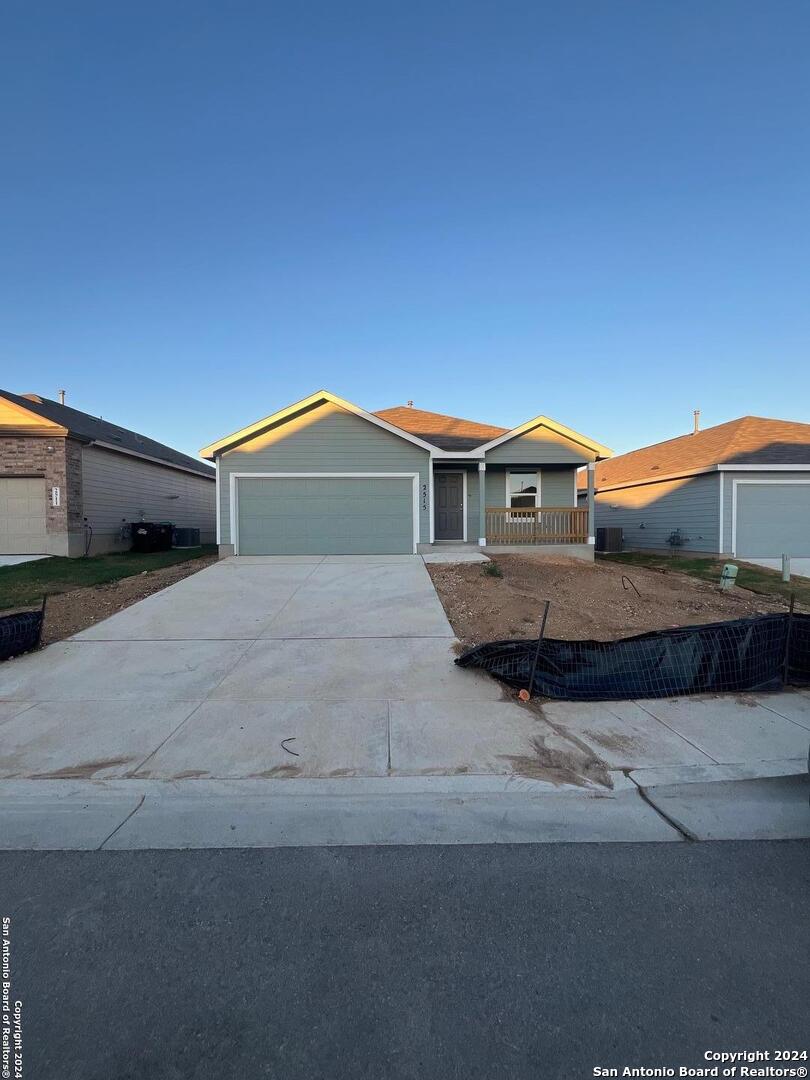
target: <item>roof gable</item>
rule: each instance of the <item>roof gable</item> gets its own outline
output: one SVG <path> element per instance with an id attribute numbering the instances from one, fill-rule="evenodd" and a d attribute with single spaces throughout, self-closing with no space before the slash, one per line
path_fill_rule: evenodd
<path id="1" fill-rule="evenodd" d="M 429 452 L 436 448 L 431 444 L 375 415 L 366 412 L 356 405 L 325 390 L 321 390 L 314 394 L 268 416 L 203 448 L 200 452 L 201 456 L 213 461 L 216 456 L 259 435 L 270 427 L 281 424 L 299 414 L 326 402 L 330 402 L 339 407 L 400 438 L 419 446 Z"/>
<path id="2" fill-rule="evenodd" d="M 67 434 L 66 428 L 40 415 L 32 409 L 27 407 L 28 403 L 23 404 L 13 399 L 11 395 L 2 395 L 0 399 L 0 432 L 4 429 L 26 432 L 33 434 L 40 433 Z"/>
<path id="3" fill-rule="evenodd" d="M 612 456 L 612 451 L 607 447 L 592 440 L 570 428 L 544 415 L 540 415 L 513 429 L 509 430 L 479 447 L 479 451 L 487 452 L 513 439 L 523 435 L 539 427 L 544 427 L 556 434 L 591 451 L 599 458 Z"/>

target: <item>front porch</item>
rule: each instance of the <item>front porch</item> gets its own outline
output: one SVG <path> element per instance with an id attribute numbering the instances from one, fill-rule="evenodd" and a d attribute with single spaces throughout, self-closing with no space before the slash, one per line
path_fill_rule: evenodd
<path id="1" fill-rule="evenodd" d="M 488 468 L 487 462 L 435 461 L 432 476 L 432 514 L 430 543 L 418 545 L 420 553 L 466 548 L 488 552 L 527 551 L 551 555 L 562 554 L 592 560 L 594 551 L 593 463 L 546 462 L 541 464 L 506 464 Z M 588 469 L 587 504 L 577 505 L 577 469 L 583 465 Z"/>

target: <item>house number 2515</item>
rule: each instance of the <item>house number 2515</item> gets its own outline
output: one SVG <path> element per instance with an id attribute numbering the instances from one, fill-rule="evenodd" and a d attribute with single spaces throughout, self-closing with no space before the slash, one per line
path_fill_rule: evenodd
<path id="1" fill-rule="evenodd" d="M 426 483 L 421 484 L 422 492 L 422 509 L 427 511 L 428 505 L 428 487 Z"/>

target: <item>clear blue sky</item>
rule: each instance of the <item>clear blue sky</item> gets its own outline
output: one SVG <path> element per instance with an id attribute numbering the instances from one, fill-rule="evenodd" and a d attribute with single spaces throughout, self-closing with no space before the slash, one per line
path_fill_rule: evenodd
<path id="1" fill-rule="evenodd" d="M 0 387 L 52 396 L 64 385 L 71 403 L 195 453 L 201 445 L 324 386 L 370 410 L 403 403 L 510 426 L 542 411 L 621 451 L 690 430 L 692 408 L 701 407 L 706 426 L 747 412 L 810 421 L 810 5 L 804 0 L 636 0 L 317 2 L 150 0 L 5 0 L 0 9 Z"/>

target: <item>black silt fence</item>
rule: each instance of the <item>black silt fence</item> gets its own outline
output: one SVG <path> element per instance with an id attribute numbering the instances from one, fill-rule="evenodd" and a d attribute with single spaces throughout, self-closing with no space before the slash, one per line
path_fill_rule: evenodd
<path id="1" fill-rule="evenodd" d="M 514 688 L 529 688 L 532 694 L 563 700 L 614 700 L 639 697 L 667 697 L 706 692 L 737 692 L 778 689 L 787 684 L 810 685 L 810 614 L 775 614 L 738 620 L 652 632 L 610 642 L 542 640 L 532 687 L 527 687 L 537 648 L 537 640 L 510 640 L 485 643 L 467 652 L 456 660 L 457 665 L 483 669 Z"/>
<path id="2" fill-rule="evenodd" d="M 40 641 L 44 619 L 45 605 L 41 610 L 24 612 L 2 617 L 0 617 L 0 661 L 6 660 L 36 648 Z"/>

